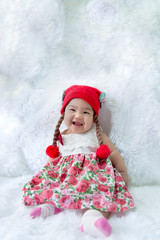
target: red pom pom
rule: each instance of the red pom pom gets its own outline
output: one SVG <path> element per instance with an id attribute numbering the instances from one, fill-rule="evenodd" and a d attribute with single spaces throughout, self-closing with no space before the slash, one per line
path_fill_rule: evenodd
<path id="1" fill-rule="evenodd" d="M 48 146 L 46 150 L 46 154 L 51 158 L 55 158 L 59 156 L 59 148 L 56 146 L 51 145 L 49 146 Z"/>
<path id="2" fill-rule="evenodd" d="M 110 150 L 107 145 L 99 145 L 101 146 L 97 149 L 96 154 L 99 159 L 106 159 L 110 154 Z"/>

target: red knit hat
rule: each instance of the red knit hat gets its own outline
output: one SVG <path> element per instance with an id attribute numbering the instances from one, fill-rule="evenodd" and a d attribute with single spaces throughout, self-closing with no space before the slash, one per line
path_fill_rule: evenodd
<path id="1" fill-rule="evenodd" d="M 81 85 L 74 85 L 65 90 L 65 91 L 63 95 L 63 102 L 61 110 L 61 114 L 64 112 L 65 108 L 70 101 L 75 98 L 80 98 L 84 100 L 89 104 L 90 104 L 94 111 L 95 111 L 98 117 L 99 111 L 99 107 L 100 109 L 101 105 L 104 101 L 105 93 L 100 92 L 98 89 L 89 86 Z"/>

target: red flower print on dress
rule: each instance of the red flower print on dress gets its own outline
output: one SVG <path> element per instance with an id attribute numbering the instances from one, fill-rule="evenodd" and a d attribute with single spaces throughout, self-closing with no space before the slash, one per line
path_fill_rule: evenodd
<path id="1" fill-rule="evenodd" d="M 50 199 L 52 197 L 53 193 L 53 191 L 49 189 L 47 191 L 46 189 L 41 192 L 41 197 L 44 199 Z"/>
<path id="2" fill-rule="evenodd" d="M 124 188 L 123 189 L 128 192 L 128 189 L 126 185 L 122 187 Z M 129 194 L 128 193 L 128 195 L 129 195 Z"/>
<path id="3" fill-rule="evenodd" d="M 45 180 L 44 184 L 47 185 L 49 185 L 50 181 L 48 180 L 49 179 Z"/>
<path id="4" fill-rule="evenodd" d="M 78 187 L 77 185 L 76 189 L 78 192 L 83 192 L 87 191 L 88 187 L 89 189 L 90 184 L 88 180 L 84 179 L 78 184 Z"/>
<path id="5" fill-rule="evenodd" d="M 69 179 L 69 184 L 74 185 L 75 185 L 79 182 L 78 181 L 74 176 L 70 176 Z"/>
<path id="6" fill-rule="evenodd" d="M 62 176 L 59 177 L 61 183 L 63 183 L 63 182 L 65 179 L 67 175 L 68 174 L 64 173 L 60 175 Z"/>
<path id="7" fill-rule="evenodd" d="M 106 162 L 107 161 L 103 160 L 99 162 L 98 165 L 100 169 L 105 169 L 106 165 Z"/>
<path id="8" fill-rule="evenodd" d="M 38 178 L 40 177 L 36 175 L 33 179 L 32 177 L 31 183 L 34 185 L 37 185 L 41 183 L 43 179 L 42 178 Z"/>
<path id="9" fill-rule="evenodd" d="M 99 181 L 104 182 L 106 182 L 107 179 L 104 177 L 99 173 L 98 172 L 98 177 Z"/>
<path id="10" fill-rule="evenodd" d="M 54 189 L 60 186 L 59 182 L 55 182 L 50 184 L 50 189 Z"/>
<path id="11" fill-rule="evenodd" d="M 53 166 L 56 166 L 60 160 L 59 156 L 58 158 L 53 159 L 51 162 Z"/>
<path id="12" fill-rule="evenodd" d="M 126 211 L 130 210 L 129 209 L 128 207 L 121 207 L 121 212 Z"/>
<path id="13" fill-rule="evenodd" d="M 38 190 L 42 188 L 40 186 L 36 186 L 31 189 L 33 190 Z"/>
<path id="14" fill-rule="evenodd" d="M 33 201 L 30 197 L 29 199 L 29 196 L 25 196 L 24 199 L 24 205 L 28 206 L 32 206 L 33 205 Z"/>
<path id="15" fill-rule="evenodd" d="M 45 168 L 50 166 L 50 162 L 49 162 L 43 167 Z"/>
<path id="16" fill-rule="evenodd" d="M 74 161 L 73 159 L 72 161 L 70 161 L 69 167 L 71 167 Z"/>
<path id="17" fill-rule="evenodd" d="M 37 204 L 41 204 L 43 201 L 42 197 L 40 196 L 36 193 L 34 197 L 34 199 L 36 203 Z"/>
<path id="18" fill-rule="evenodd" d="M 78 174 L 78 170 L 77 166 L 72 166 L 69 170 L 69 174 L 75 176 Z"/>
<path id="19" fill-rule="evenodd" d="M 108 186 L 102 184 L 98 184 L 97 189 L 100 191 L 104 192 L 108 192 L 109 188 Z"/>
<path id="20" fill-rule="evenodd" d="M 110 167 L 106 169 L 106 174 L 112 174 L 113 172 L 113 171 L 112 167 Z"/>
<path id="21" fill-rule="evenodd" d="M 53 171 L 50 170 L 47 172 L 49 176 L 53 178 L 57 178 L 59 174 Z"/>
<path id="22" fill-rule="evenodd" d="M 98 183 L 92 178 L 90 178 L 90 182 L 94 184 Z"/>
<path id="23" fill-rule="evenodd" d="M 97 166 L 95 166 L 91 163 L 90 165 L 89 163 L 88 169 L 93 172 L 96 173 L 97 173 L 96 170 L 97 170 Z"/>
<path id="24" fill-rule="evenodd" d="M 123 178 L 120 176 L 116 176 L 115 181 L 118 182 L 123 181 Z"/>
<path id="25" fill-rule="evenodd" d="M 116 199 L 115 201 L 117 204 L 124 205 L 126 204 L 126 201 L 123 199 Z"/>
<path id="26" fill-rule="evenodd" d="M 130 201 L 129 205 L 131 208 L 134 207 L 134 202 L 132 201 Z"/>
<path id="27" fill-rule="evenodd" d="M 67 208 L 70 203 L 70 198 L 72 197 L 68 196 L 63 196 L 58 200 L 60 201 L 58 201 L 61 207 L 63 208 Z"/>
<path id="28" fill-rule="evenodd" d="M 83 167 L 87 167 L 90 163 L 90 162 L 87 158 L 84 163 Z"/>
<path id="29" fill-rule="evenodd" d="M 82 201 L 83 200 L 79 199 L 75 202 L 71 202 L 69 205 L 69 209 L 81 209 Z"/>
<path id="30" fill-rule="evenodd" d="M 109 205 L 108 203 L 106 207 L 107 211 L 112 212 L 116 212 L 117 210 L 117 204 L 113 203 L 109 203 Z"/>
<path id="31" fill-rule="evenodd" d="M 100 198 L 94 198 L 93 200 L 93 204 L 95 208 L 101 209 L 103 207 L 101 202 Z"/>

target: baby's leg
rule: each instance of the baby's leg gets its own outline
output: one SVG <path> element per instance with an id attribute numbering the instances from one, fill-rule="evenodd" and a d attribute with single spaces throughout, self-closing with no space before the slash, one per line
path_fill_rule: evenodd
<path id="1" fill-rule="evenodd" d="M 40 205 L 32 210 L 30 213 L 30 215 L 32 218 L 32 219 L 42 216 L 40 217 L 45 218 L 52 215 L 55 215 L 61 212 L 63 210 L 61 209 L 60 209 L 51 204 L 46 203 L 41 205 Z"/>
<path id="2" fill-rule="evenodd" d="M 107 237 L 111 234 L 112 230 L 112 229 L 107 219 L 109 215 L 109 213 L 107 212 L 103 212 L 96 210 L 92 209 L 94 210 L 87 210 L 83 215 L 81 221 L 80 231 L 83 232 L 85 232 L 94 237 L 101 237 L 105 235 Z"/>

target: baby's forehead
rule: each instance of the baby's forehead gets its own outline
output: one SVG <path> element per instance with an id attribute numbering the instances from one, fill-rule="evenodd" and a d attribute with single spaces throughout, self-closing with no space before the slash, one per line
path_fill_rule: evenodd
<path id="1" fill-rule="evenodd" d="M 68 106 L 83 108 L 90 110 L 93 110 L 90 104 L 88 103 L 84 100 L 80 98 L 75 98 L 71 100 L 68 104 Z"/>

